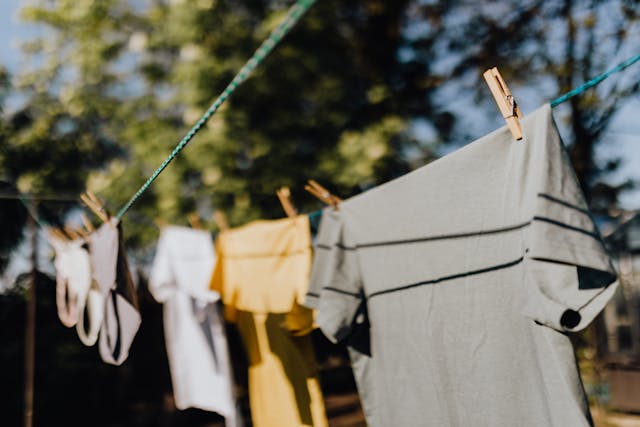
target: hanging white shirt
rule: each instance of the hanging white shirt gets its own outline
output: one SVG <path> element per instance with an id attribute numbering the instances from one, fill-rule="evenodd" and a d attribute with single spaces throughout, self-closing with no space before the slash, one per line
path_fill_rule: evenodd
<path id="1" fill-rule="evenodd" d="M 208 283 L 216 260 L 211 237 L 208 232 L 184 227 L 168 226 L 162 230 L 149 281 L 149 289 L 156 300 L 164 305 L 164 330 L 175 400 L 177 409 L 196 408 L 215 412 L 225 416 L 227 426 L 235 426 L 237 422 L 232 390 L 233 380 L 224 325 L 218 305 L 219 293 L 208 290 Z"/>

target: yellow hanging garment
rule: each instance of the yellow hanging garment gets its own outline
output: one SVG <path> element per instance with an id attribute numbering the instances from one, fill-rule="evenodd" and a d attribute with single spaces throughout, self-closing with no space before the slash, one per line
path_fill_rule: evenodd
<path id="1" fill-rule="evenodd" d="M 244 226 L 225 231 L 219 235 L 217 242 L 217 263 L 211 282 L 211 289 L 221 294 L 228 320 L 235 322 L 248 352 L 249 368 L 249 394 L 253 425 L 257 427 L 295 427 L 304 426 L 325 427 L 327 423 L 322 395 L 319 385 L 314 353 L 309 333 L 313 328 L 313 312 L 302 305 L 308 284 L 311 265 L 311 241 L 308 217 L 302 215 L 294 218 L 255 221 Z"/>

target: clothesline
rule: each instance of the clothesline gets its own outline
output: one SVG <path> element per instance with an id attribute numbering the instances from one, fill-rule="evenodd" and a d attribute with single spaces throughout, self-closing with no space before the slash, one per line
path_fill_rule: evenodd
<path id="1" fill-rule="evenodd" d="M 124 215 L 175 157 L 180 153 L 196 134 L 218 110 L 234 91 L 245 81 L 255 69 L 277 45 L 301 18 L 308 9 L 314 4 L 316 0 L 298 0 L 291 8 L 282 22 L 276 27 L 245 64 L 213 103 L 168 156 L 121 209 L 116 214 L 116 219 L 121 220 Z M 595 86 L 610 76 L 627 68 L 640 60 L 640 54 L 619 64 L 613 68 L 597 76 L 580 86 L 549 102 L 552 108 L 585 91 Z M 31 198 L 23 195 L 4 195 L 0 192 L 0 199 L 19 199 L 27 206 L 24 200 Z M 66 201 L 75 201 L 77 198 L 51 197 L 34 197 L 32 199 Z M 312 216 L 320 215 L 320 211 L 311 212 Z"/>
<path id="2" fill-rule="evenodd" d="M 639 54 L 625 61 L 613 68 L 592 79 L 580 86 L 555 99 L 550 102 L 552 108 L 585 91 L 590 88 L 595 86 L 610 76 L 627 68 L 640 60 L 640 54 Z"/>
<path id="3" fill-rule="evenodd" d="M 195 135 L 217 111 L 226 100 L 237 88 L 241 84 L 247 79 L 254 70 L 293 27 L 300 19 L 305 12 L 314 4 L 316 0 L 298 0 L 290 9 L 287 15 L 284 19 L 271 33 L 240 70 L 220 95 L 165 160 L 154 172 L 140 188 L 122 208 L 116 213 L 116 217 L 119 221 L 128 210 L 146 190 L 157 177 L 191 140 Z"/>
<path id="4" fill-rule="evenodd" d="M 166 159 L 154 172 L 134 195 L 115 215 L 119 221 L 128 210 L 166 167 L 172 161 L 223 103 L 260 63 L 291 28 L 313 4 L 316 0 L 298 1 L 293 7 L 285 19 L 272 33 L 269 37 L 249 60 L 223 92 Z M 597 76 L 580 86 L 549 102 L 553 108 L 573 97 L 582 93 L 598 84 L 610 76 L 627 68 L 640 60 L 640 54 L 625 61 L 602 74 Z M 319 211 L 311 213 L 319 214 Z"/>
<path id="5" fill-rule="evenodd" d="M 162 171 L 177 155 L 186 145 L 226 99 L 248 75 L 273 48 L 275 44 L 267 43 L 268 38 L 242 69 L 212 106 L 196 124 L 170 155 L 122 209 L 116 215 L 119 220 Z M 595 77 L 578 87 L 551 101 L 549 105 L 553 108 L 595 86 L 614 74 L 622 71 L 640 60 L 640 54 L 621 63 L 609 70 Z M 0 193 L 0 199 L 7 199 L 20 200 L 34 220 L 42 227 L 48 227 L 33 210 L 30 204 L 25 200 L 44 200 L 66 202 L 76 202 L 77 198 L 70 196 L 45 196 L 5 193 Z M 315 1 L 302 2 L 307 7 L 303 10 L 299 9 L 292 10 L 282 23 L 272 34 L 281 34 L 275 43 L 277 43 Z M 312 220 L 322 215 L 322 211 L 318 210 L 308 214 Z M 270 46 L 269 50 L 258 55 L 264 45 Z M 278 28 L 286 32 L 282 33 L 278 32 Z M 246 67 L 250 64 L 255 64 L 251 67 Z M 259 61 L 255 58 L 260 55 Z M 281 29 L 286 27 L 286 31 Z"/>

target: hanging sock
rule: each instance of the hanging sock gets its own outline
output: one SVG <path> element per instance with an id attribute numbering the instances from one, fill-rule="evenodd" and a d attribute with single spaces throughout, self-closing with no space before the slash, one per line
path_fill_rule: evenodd
<path id="1" fill-rule="evenodd" d="M 157 177 L 194 137 L 199 131 L 241 84 L 245 82 L 253 72 L 297 23 L 308 9 L 314 4 L 316 0 L 298 0 L 291 7 L 285 17 L 263 42 L 246 63 L 242 67 L 223 91 L 191 129 L 183 138 L 170 154 L 122 208 L 116 214 L 116 219 L 121 219 L 129 209 L 149 187 Z"/>
<path id="2" fill-rule="evenodd" d="M 56 302 L 58 314 L 61 322 L 67 327 L 73 327 L 78 323 L 79 317 L 79 313 L 82 308 L 91 284 L 91 267 L 88 252 L 84 249 L 82 240 L 64 241 L 51 237 L 49 241 L 55 252 L 54 266 L 56 270 Z"/>
<path id="3" fill-rule="evenodd" d="M 121 225 L 115 219 L 111 219 L 90 235 L 90 251 L 96 292 L 92 294 L 93 298 L 88 304 L 90 320 L 92 326 L 87 341 L 93 340 L 95 336 L 95 325 L 100 324 L 99 345 L 99 352 L 104 362 L 115 365 L 120 365 L 127 359 L 130 347 L 141 323 L 136 291 L 129 272 L 124 245 L 122 239 Z M 102 306 L 102 312 L 91 309 Z"/>
<path id="4" fill-rule="evenodd" d="M 105 301 L 103 294 L 97 286 L 96 282 L 92 281 L 91 286 L 85 299 L 80 300 L 78 306 L 79 320 L 76 326 L 76 331 L 81 342 L 86 346 L 93 346 L 97 341 L 104 317 Z M 88 331 L 85 326 L 85 315 L 88 319 Z"/>
<path id="5" fill-rule="evenodd" d="M 141 324 L 141 317 L 139 312 L 137 294 L 130 273 L 123 241 L 121 224 L 112 219 L 110 223 L 104 224 L 116 231 L 117 250 L 116 254 L 116 274 L 115 279 L 106 295 L 104 318 L 100 333 L 99 350 L 102 358 L 107 364 L 120 365 L 127 359 L 130 347 Z M 107 255 L 113 258 L 114 253 Z"/>

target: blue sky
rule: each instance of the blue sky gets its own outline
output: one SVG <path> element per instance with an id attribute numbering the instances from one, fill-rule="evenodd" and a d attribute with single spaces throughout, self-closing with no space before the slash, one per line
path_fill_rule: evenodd
<path id="1" fill-rule="evenodd" d="M 640 183 L 640 134 L 640 122 L 638 118 L 640 114 L 640 97 L 637 97 L 629 102 L 619 111 L 608 133 L 604 138 L 605 142 L 599 146 L 598 155 L 603 159 L 620 157 L 624 159 L 620 168 L 611 177 L 610 182 L 615 183 L 631 178 L 636 180 Z M 37 28 L 21 23 L 18 18 L 18 12 L 21 2 L 20 0 L 0 0 L 0 62 L 6 66 L 14 73 L 19 72 L 20 62 L 19 41 L 29 38 L 41 31 Z M 621 202 L 623 208 L 631 210 L 640 209 L 640 189 L 623 195 Z M 521 98 L 519 102 L 523 107 L 525 113 L 534 109 L 536 105 L 532 105 Z M 479 129 L 478 137 L 492 129 Z M 633 66 L 640 67 L 640 63 Z M 27 3 L 23 0 L 22 4 Z"/>
<path id="2" fill-rule="evenodd" d="M 20 0 L 0 0 L 0 62 L 14 71 L 19 64 L 19 48 L 18 44 L 20 39 L 27 38 L 36 34 L 37 29 L 19 22 L 18 17 L 18 12 L 20 5 Z"/>

